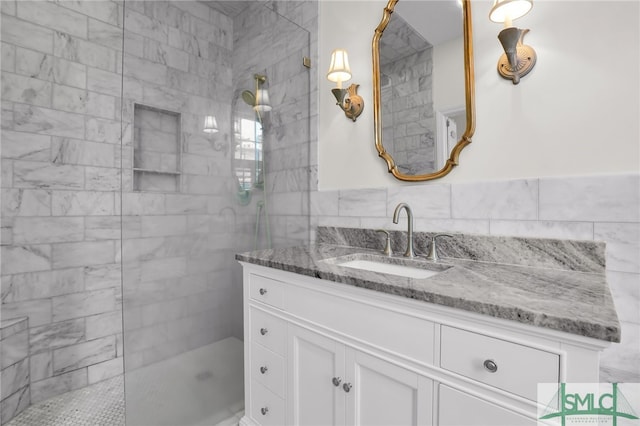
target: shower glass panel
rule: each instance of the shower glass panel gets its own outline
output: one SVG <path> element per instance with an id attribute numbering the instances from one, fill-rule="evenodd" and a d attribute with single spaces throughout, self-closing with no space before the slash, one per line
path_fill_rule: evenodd
<path id="1" fill-rule="evenodd" d="M 233 254 L 258 247 L 296 245 L 309 241 L 308 191 L 309 187 L 309 72 L 302 64 L 303 56 L 309 56 L 310 33 L 274 11 L 280 2 L 125 1 L 124 6 L 124 33 L 122 123 L 121 257 L 123 278 L 123 331 L 126 413 L 126 425 L 211 425 L 240 419 L 244 409 L 242 319 L 242 274 Z M 258 114 L 253 106 L 242 101 L 242 91 L 250 90 L 256 96 L 254 74 L 265 75 L 272 110 Z M 236 154 L 243 146 L 252 151 L 239 164 Z M 216 129 L 204 129 L 205 117 L 215 117 Z M 237 131 L 243 122 L 249 129 L 245 138 Z M 288 11 L 297 2 L 286 2 Z"/>
<path id="2" fill-rule="evenodd" d="M 1 221 L 0 392 L 0 425 L 120 424 L 124 422 L 120 242 L 120 112 L 123 18 L 121 1 L 3 1 L 0 9 L 2 48 L 1 157 Z"/>

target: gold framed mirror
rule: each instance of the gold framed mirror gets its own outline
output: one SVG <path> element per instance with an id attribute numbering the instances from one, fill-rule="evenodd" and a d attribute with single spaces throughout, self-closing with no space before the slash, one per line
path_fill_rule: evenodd
<path id="1" fill-rule="evenodd" d="M 470 143 L 475 129 L 474 75 L 470 0 L 402 0 L 389 0 L 383 11 L 382 20 L 375 30 L 372 45 L 374 101 L 374 125 L 375 145 L 379 155 L 387 164 L 388 172 L 401 181 L 425 181 L 443 177 L 458 165 L 460 152 Z M 405 16 L 401 15 L 400 6 L 405 6 Z M 448 24 L 452 18 L 454 25 Z"/>

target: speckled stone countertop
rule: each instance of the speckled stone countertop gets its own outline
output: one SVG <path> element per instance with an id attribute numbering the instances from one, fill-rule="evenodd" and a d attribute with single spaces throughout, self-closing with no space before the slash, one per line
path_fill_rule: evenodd
<path id="1" fill-rule="evenodd" d="M 333 263 L 332 259 L 347 256 L 380 256 L 380 251 L 357 246 L 369 238 L 377 238 L 374 231 L 370 231 L 362 238 L 362 232 L 355 232 L 356 240 L 344 241 L 349 229 L 327 228 L 318 233 L 320 241 L 313 245 L 255 251 L 236 255 L 237 260 L 336 282 L 346 284 L 527 324 L 612 342 L 620 342 L 620 327 L 604 271 L 604 246 L 584 245 L 570 242 L 569 246 L 574 248 L 572 255 L 561 256 L 564 269 L 549 264 L 548 256 L 540 256 L 541 247 L 547 247 L 544 253 L 557 258 L 550 247 L 558 247 L 558 240 L 516 239 L 523 247 L 516 263 L 512 258 L 509 263 L 444 257 L 437 265 L 423 258 L 414 261 L 428 269 L 446 269 L 429 278 L 418 279 L 345 267 Z M 490 246 L 516 243 L 493 237 L 485 239 L 475 236 L 477 252 L 492 251 Z M 443 245 L 444 255 L 455 251 L 456 243 L 449 242 L 449 250 Z M 469 241 L 464 236 L 457 235 L 453 238 L 459 245 Z M 540 261 L 531 262 L 527 252 L 536 253 Z M 419 242 L 429 235 L 418 235 L 415 241 Z M 400 255 L 396 255 L 403 262 L 407 261 Z"/>

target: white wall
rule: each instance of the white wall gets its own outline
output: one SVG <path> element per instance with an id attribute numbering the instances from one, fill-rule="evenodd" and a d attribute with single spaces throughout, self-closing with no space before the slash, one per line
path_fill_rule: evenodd
<path id="1" fill-rule="evenodd" d="M 630 172 L 640 170 L 639 92 L 640 56 L 639 49 L 640 3 L 627 1 L 537 1 L 529 14 L 514 23 L 520 27 L 532 29 L 524 40 L 538 52 L 538 64 L 516 87 L 496 74 L 496 63 L 502 51 L 496 36 L 502 27 L 488 20 L 491 1 L 477 1 L 472 4 L 476 85 L 476 131 L 473 144 L 462 152 L 460 166 L 439 182 L 450 182 Z M 386 1 L 370 1 L 320 2 L 319 79 L 319 121 L 318 166 L 319 190 L 403 185 L 387 173 L 385 163 L 378 158 L 374 145 L 372 107 L 371 46 L 373 31 L 379 23 Z M 365 111 L 355 124 L 348 120 L 336 106 L 325 75 L 331 50 L 337 47 L 348 48 L 354 81 L 361 85 L 359 92 L 365 99 Z"/>
<path id="2" fill-rule="evenodd" d="M 386 174 L 381 164 L 374 164 L 377 157 L 373 136 L 373 109 L 371 47 L 374 30 L 381 18 L 386 1 L 375 0 L 366 2 L 360 1 L 319 1 L 319 12 L 318 111 L 318 189 L 359 186 L 368 186 L 372 168 L 377 166 Z M 330 90 L 335 84 L 326 79 L 331 52 L 335 48 L 347 48 L 353 78 L 343 86 L 354 83 L 360 85 L 359 92 L 366 103 L 362 114 L 355 123 L 345 117 L 344 113 L 335 104 L 335 99 Z"/>

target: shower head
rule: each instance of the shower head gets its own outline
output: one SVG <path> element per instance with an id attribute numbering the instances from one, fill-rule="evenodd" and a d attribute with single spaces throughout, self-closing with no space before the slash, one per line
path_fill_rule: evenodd
<path id="1" fill-rule="evenodd" d="M 254 94 L 249 90 L 244 90 L 241 95 L 244 102 L 253 107 L 255 105 L 255 101 L 256 99 Z"/>

